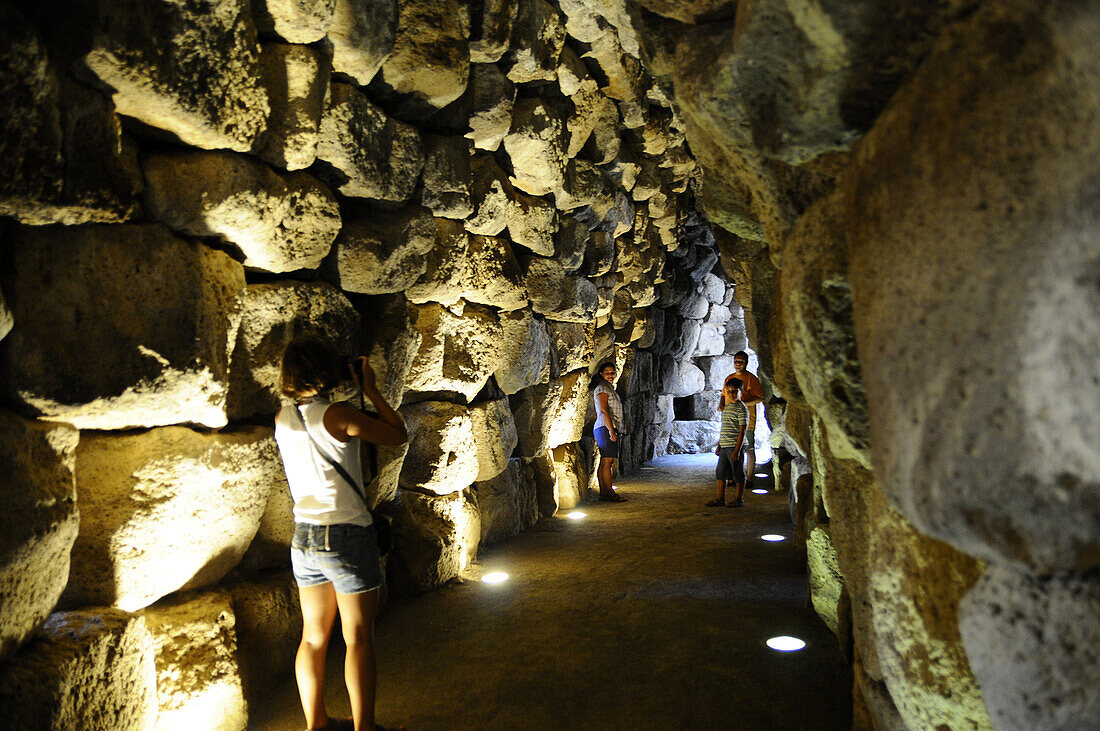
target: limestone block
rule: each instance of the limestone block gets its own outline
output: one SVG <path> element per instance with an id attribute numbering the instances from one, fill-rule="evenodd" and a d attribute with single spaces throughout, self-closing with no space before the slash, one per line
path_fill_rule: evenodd
<path id="1" fill-rule="evenodd" d="M 6 81 L 0 91 L 0 103 L 6 111 L 0 126 L 0 215 L 11 216 L 26 224 L 120 222 L 134 215 L 140 177 L 131 147 L 123 143 L 118 119 L 106 97 L 57 73 L 38 34 L 15 10 L 5 7 L 0 14 L 0 74 Z"/>
<path id="2" fill-rule="evenodd" d="M 1100 680 L 1100 664 L 1097 660 L 1097 618 L 1100 614 L 1100 587 L 1094 575 L 1066 573 L 1041 578 L 993 564 L 959 606 L 958 627 L 990 717 L 997 729 L 1084 728 L 1094 725 L 1100 711 L 1100 700 L 1094 690 Z"/>
<path id="3" fill-rule="evenodd" d="M 421 201 L 422 205 L 432 210 L 436 216 L 455 219 L 464 219 L 473 213 L 470 197 L 470 145 L 464 138 L 429 135 L 424 137 L 425 155 Z"/>
<path id="4" fill-rule="evenodd" d="M 705 324 L 721 325 L 724 334 L 726 324 L 732 317 L 732 313 L 729 307 L 719 304 L 712 304 L 708 313 L 704 320 Z"/>
<path id="5" fill-rule="evenodd" d="M 541 256 L 553 256 L 555 252 L 555 235 L 559 228 L 558 217 L 554 204 L 546 200 L 516 192 L 511 202 L 507 218 L 508 232 L 512 241 Z"/>
<path id="6" fill-rule="evenodd" d="M 507 398 L 488 401 L 470 407 L 469 411 L 471 419 L 478 466 L 477 482 L 484 482 L 497 476 L 508 466 L 510 457 L 518 442 L 515 424 Z"/>
<path id="7" fill-rule="evenodd" d="M 594 319 L 598 306 L 596 287 L 593 283 L 583 277 L 567 274 L 561 264 L 555 260 L 538 257 L 532 259 L 527 263 L 526 276 L 526 286 L 532 309 L 536 312 L 558 321 L 586 323 Z"/>
<path id="8" fill-rule="evenodd" d="M 468 491 L 440 497 L 434 497 L 403 491 L 394 506 L 395 548 L 387 563 L 388 585 L 392 587 L 395 594 L 407 594 L 423 593 L 439 586 L 458 576 L 476 557 L 481 533 L 480 518 L 477 505 Z"/>
<path id="9" fill-rule="evenodd" d="M 620 289 L 614 292 L 611 319 L 612 325 L 615 330 L 620 330 L 628 326 L 632 328 L 633 324 L 633 303 L 630 297 L 629 292 L 625 289 Z"/>
<path id="10" fill-rule="evenodd" d="M 504 311 L 512 311 L 527 307 L 528 298 L 525 281 L 508 240 L 489 236 L 470 235 L 463 281 L 464 285 L 462 295 L 466 301 L 492 306 Z"/>
<path id="11" fill-rule="evenodd" d="M 381 66 L 381 77 L 385 84 L 407 99 L 401 104 L 407 108 L 431 112 L 443 108 L 460 97 L 466 88 L 469 73 L 470 55 L 468 41 L 470 30 L 470 13 L 468 4 L 459 0 L 399 0 L 397 32 L 392 53 Z"/>
<path id="12" fill-rule="evenodd" d="M 398 0 L 335 0 L 332 21 L 327 35 L 333 49 L 333 70 L 351 77 L 361 86 L 365 86 L 371 82 L 382 65 L 394 50 L 398 24 Z"/>
<path id="13" fill-rule="evenodd" d="M 152 640 L 141 618 L 116 609 L 90 609 L 52 614 L 35 642 L 14 661 L 0 669 L 0 707 L 4 712 L 6 726 L 14 731 L 36 731 L 42 729 L 118 729 L 122 731 L 144 731 L 155 727 L 158 713 L 157 680 Z"/>
<path id="14" fill-rule="evenodd" d="M 370 309 L 364 309 L 364 342 L 370 344 L 369 361 L 375 372 L 377 384 L 382 395 L 390 405 L 395 407 L 402 402 L 407 378 L 420 347 L 422 339 L 420 334 L 413 325 L 415 313 L 402 296 L 396 295 L 376 301 Z M 384 462 L 387 448 L 383 446 L 380 450 Z"/>
<path id="15" fill-rule="evenodd" d="M 168 427 L 126 435 L 85 433 L 76 453 L 77 489 L 82 510 L 79 535 L 73 547 L 70 579 L 62 600 L 68 605 L 113 605 L 129 610 L 139 609 L 174 591 L 212 585 L 235 567 L 255 535 L 272 490 L 288 489 L 271 428 L 251 427 L 215 433 L 202 433 L 179 427 Z"/>
<path id="16" fill-rule="evenodd" d="M 437 495 L 446 495 L 464 490 L 477 479 L 480 467 L 472 417 L 467 408 L 456 404 L 429 401 L 403 407 L 402 412 L 410 434 L 409 450 L 400 474 L 400 487 L 406 490 L 425 491 Z M 484 420 L 480 424 L 486 428 Z"/>
<path id="17" fill-rule="evenodd" d="M 721 398 L 721 391 L 705 391 L 695 394 L 691 398 L 691 412 L 695 418 L 702 419 L 720 420 L 722 413 L 717 409 Z"/>
<path id="18" fill-rule="evenodd" d="M 487 309 L 467 304 L 461 317 L 435 304 L 417 307 L 416 329 L 422 335 L 422 342 L 409 372 L 407 383 L 408 390 L 414 392 L 455 394 L 468 402 L 478 393 L 492 374 L 504 364 L 504 357 L 500 347 L 502 329 L 498 317 Z"/>
<path id="19" fill-rule="evenodd" d="M 655 402 L 656 406 L 653 417 L 652 424 L 666 424 L 674 419 L 674 397 L 670 394 L 662 394 L 655 397 Z"/>
<path id="20" fill-rule="evenodd" d="M 575 442 L 561 445 L 551 450 L 551 458 L 556 479 L 556 499 L 558 510 L 568 510 L 586 501 L 589 493 L 589 471 L 590 465 L 580 444 Z"/>
<path id="21" fill-rule="evenodd" d="M 285 571 L 255 582 L 238 582 L 227 587 L 232 599 L 241 680 L 246 699 L 252 704 L 269 695 L 271 684 L 284 677 L 287 669 L 292 667 L 301 637 L 302 621 L 298 591 L 290 571 Z"/>
<path id="22" fill-rule="evenodd" d="M 839 566 L 835 549 L 830 538 L 828 525 L 813 527 L 807 540 L 807 568 L 810 597 L 814 610 L 831 631 L 838 632 L 841 597 L 844 581 Z"/>
<path id="23" fill-rule="evenodd" d="M 415 284 L 403 290 L 405 297 L 414 304 L 434 302 L 453 307 L 462 299 L 467 271 L 467 258 L 469 247 L 469 237 L 462 222 L 438 217 L 434 219 L 436 232 L 435 244 L 425 256 L 424 272 Z"/>
<path id="24" fill-rule="evenodd" d="M 4 520 L 0 532 L 0 608 L 0 660 L 5 660 L 39 629 L 56 604 L 68 579 L 71 548 L 76 537 L 79 519 L 74 490 L 74 453 L 80 434 L 67 424 L 29 421 L 0 410 L 0 462 L 6 466 L 8 477 L 3 483 Z"/>
<path id="25" fill-rule="evenodd" d="M 265 131 L 260 139 L 258 153 L 266 162 L 288 170 L 308 169 L 315 159 L 320 123 L 329 82 L 330 68 L 326 58 L 318 51 L 305 46 L 270 43 L 263 46 L 261 61 L 264 82 L 269 98 L 270 112 Z"/>
<path id="26" fill-rule="evenodd" d="M 290 550 L 294 532 L 293 500 L 288 490 L 272 490 L 269 495 L 255 535 L 238 564 L 238 570 L 247 573 L 256 573 L 272 569 L 290 567 Z"/>
<path id="27" fill-rule="evenodd" d="M 5 298 L 0 290 L 0 341 L 10 332 L 14 325 L 14 318 Z"/>
<path id="28" fill-rule="evenodd" d="M 651 348 L 655 345 L 662 319 L 656 313 L 660 311 L 656 308 L 645 307 L 647 308 L 635 308 L 634 313 L 634 328 L 630 338 L 639 348 L 646 349 Z"/>
<path id="29" fill-rule="evenodd" d="M 141 612 L 152 641 L 157 677 L 157 696 L 159 706 L 156 729 L 193 729 L 197 723 L 204 728 L 243 731 L 247 726 L 248 711 L 242 687 L 238 662 L 234 613 L 229 592 L 217 591 L 167 600 Z"/>
<path id="30" fill-rule="evenodd" d="M 732 355 L 721 355 L 710 357 L 703 357 L 695 361 L 704 374 L 706 388 L 719 390 L 723 388 L 726 377 L 735 372 Z"/>
<path id="31" fill-rule="evenodd" d="M 511 127 L 515 90 L 513 84 L 507 79 L 495 64 L 480 64 L 476 63 L 471 65 L 468 89 L 469 101 L 468 125 L 470 130 L 465 136 L 472 141 L 477 150 L 496 151 Z"/>
<path id="32" fill-rule="evenodd" d="M 594 364 L 595 354 L 595 323 L 571 323 L 547 321 L 546 325 L 551 344 L 550 353 L 552 361 L 552 371 L 555 376 L 583 368 L 587 370 Z"/>
<path id="33" fill-rule="evenodd" d="M 614 239 L 604 231 L 591 231 L 582 271 L 589 276 L 602 276 L 608 274 L 614 265 L 616 253 L 616 244 Z"/>
<path id="34" fill-rule="evenodd" d="M 332 184 L 344 195 L 390 202 L 403 202 L 411 197 L 424 163 L 424 155 L 419 134 L 414 127 L 391 118 L 368 101 L 365 95 L 348 84 L 333 83 L 330 87 L 329 102 L 322 117 L 316 157 L 336 169 L 329 177 Z"/>
<path id="35" fill-rule="evenodd" d="M 535 491 L 539 516 L 545 518 L 553 517 L 559 509 L 558 498 L 557 474 L 549 453 L 544 451 L 531 458 L 522 460 L 524 464 L 524 479 L 533 486 Z"/>
<path id="36" fill-rule="evenodd" d="M 0 370 L 8 397 L 41 415 L 70 422 L 81 429 L 122 429 L 191 421 L 214 428 L 224 427 L 229 353 L 240 320 L 239 299 L 244 287 L 244 269 L 227 255 L 201 245 L 176 239 L 159 226 L 125 226 L 21 230 L 8 242 L 5 265 L 0 267 L 0 285 L 8 299 L 17 327 L 5 338 Z"/>
<path id="37" fill-rule="evenodd" d="M 677 338 L 672 349 L 672 354 L 679 359 L 685 360 L 693 356 L 697 348 L 702 330 L 702 326 L 699 320 L 686 319 L 682 321 L 682 325 Z"/>
<path id="38" fill-rule="evenodd" d="M 669 454 L 686 453 L 690 454 L 703 453 L 713 453 L 718 444 L 718 440 L 720 432 L 720 423 L 709 420 L 675 420 L 670 423 L 670 437 L 667 449 Z"/>
<path id="39" fill-rule="evenodd" d="M 351 355 L 364 352 L 359 315 L 344 295 L 332 285 L 322 282 L 305 283 L 288 281 L 247 285 L 242 300 L 242 321 L 232 353 L 227 401 L 227 411 L 231 419 L 241 419 L 256 414 L 274 414 L 281 404 L 280 377 L 281 358 L 286 345 L 294 338 L 308 333 L 322 336 L 329 340 L 340 353 Z"/>
<path id="40" fill-rule="evenodd" d="M 516 15 L 517 0 L 485 0 L 479 19 L 475 16 L 470 35 L 469 50 L 472 70 L 473 64 L 494 65 L 503 57 L 509 47 Z"/>
<path id="41" fill-rule="evenodd" d="M 700 326 L 698 340 L 692 357 L 696 358 L 708 356 L 721 356 L 725 351 L 725 324 L 720 325 L 705 323 Z"/>
<path id="42" fill-rule="evenodd" d="M 1062 3 L 1037 10 L 988 8 L 969 17 L 951 36 L 967 40 L 938 45 L 876 123 L 853 171 L 852 205 L 842 220 L 862 222 L 850 230 L 849 270 L 859 362 L 870 411 L 870 441 L 876 469 L 889 496 L 917 528 L 977 557 L 1046 574 L 1100 568 L 1100 424 L 1093 407 L 1100 397 L 1096 368 L 1100 339 L 1094 278 L 1070 273 L 1096 270 L 1096 234 L 1100 220 L 1094 173 L 1100 160 L 1100 123 L 1088 98 L 1100 82 L 1092 38 L 1100 31 L 1100 15 Z M 1015 59 L 1033 59 L 1006 67 L 983 61 L 998 53 L 1006 33 L 1022 35 Z M 1027 155 L 987 144 L 989 139 L 1026 140 Z M 895 179 L 886 175 L 886 166 L 910 172 Z M 912 262 L 929 262 L 915 277 Z M 945 77 L 958 82 L 943 90 Z"/>
<path id="43" fill-rule="evenodd" d="M 710 304 L 705 296 L 699 293 L 695 292 L 686 297 L 681 303 L 678 309 L 679 314 L 683 317 L 698 320 L 704 319 L 709 311 Z"/>
<path id="44" fill-rule="evenodd" d="M 416 206 L 408 206 L 396 211 L 378 210 L 363 210 L 347 221 L 336 240 L 326 266 L 333 282 L 343 290 L 367 294 L 384 294 L 398 292 L 408 288 L 424 274 L 427 263 L 427 255 L 437 243 L 437 226 L 429 210 Z"/>
<path id="45" fill-rule="evenodd" d="M 894 704 L 908 728 L 936 728 L 941 726 L 989 729 L 993 728 L 959 633 L 958 604 L 984 573 L 982 563 L 934 539 L 921 535 L 896 511 L 886 506 L 879 517 L 867 516 L 873 525 L 870 531 L 872 570 L 869 577 L 880 666 Z M 1033 728 L 1053 726 L 1043 722 Z"/>
<path id="46" fill-rule="evenodd" d="M 676 368 L 675 377 L 668 392 L 678 397 L 689 396 L 704 389 L 706 385 L 706 380 L 701 370 L 691 362 L 679 362 Z"/>
<path id="47" fill-rule="evenodd" d="M 226 0 L 215 14 L 202 6 L 182 7 L 175 3 L 158 1 L 144 7 L 139 14 L 126 2 L 100 3 L 91 51 L 84 58 L 85 65 L 113 90 L 114 105 L 120 114 L 133 117 L 150 126 L 171 132 L 186 144 L 206 149 L 227 149 L 247 153 L 265 127 L 269 111 L 267 92 L 261 84 L 260 52 L 248 0 Z"/>
<path id="48" fill-rule="evenodd" d="M 562 187 L 553 191 L 557 207 L 564 211 L 570 211 L 587 206 L 597 208 L 602 211 L 611 209 L 614 200 L 607 182 L 597 166 L 590 161 L 578 158 L 567 160 L 564 170 Z"/>
<path id="49" fill-rule="evenodd" d="M 516 14 L 510 48 L 504 59 L 512 64 L 507 73 L 509 79 L 516 83 L 524 83 L 536 81 L 555 81 L 559 57 L 562 51 L 566 33 L 562 18 L 555 6 L 545 0 L 516 0 Z"/>
<path id="50" fill-rule="evenodd" d="M 506 394 L 511 395 L 535 384 L 548 382 L 551 371 L 550 360 L 553 350 L 546 323 L 540 319 L 532 317 L 527 309 L 502 315 L 500 319 L 502 330 L 499 346 L 502 361 L 494 375 L 497 384 Z"/>
<path id="51" fill-rule="evenodd" d="M 586 368 L 565 375 L 558 379 L 562 386 L 561 392 L 549 425 L 547 436 L 547 447 L 554 448 L 564 444 L 580 440 L 584 434 L 587 409 L 591 396 L 588 388 L 589 378 Z"/>
<path id="52" fill-rule="evenodd" d="M 510 180 L 514 186 L 532 195 L 540 196 L 563 190 L 565 185 L 565 162 L 564 121 L 555 109 L 537 97 L 518 99 L 514 105 L 512 126 L 502 142 L 512 164 L 513 174 Z M 529 0 L 534 3 L 545 0 Z"/>
<path id="53" fill-rule="evenodd" d="M 583 266 L 590 236 L 587 227 L 572 216 L 562 216 L 556 233 L 554 237 L 554 246 L 552 254 L 562 265 L 563 269 L 567 272 L 576 272 Z"/>
<path id="54" fill-rule="evenodd" d="M 332 21 L 336 0 L 322 0 L 318 3 L 307 0 L 260 0 L 256 5 L 257 16 L 256 21 L 258 29 L 262 32 L 273 32 L 290 43 L 301 44 L 313 43 L 324 38 Z"/>
<path id="55" fill-rule="evenodd" d="M 578 85 L 577 91 L 569 96 L 571 105 L 566 122 L 568 140 L 566 148 L 568 157 L 573 158 L 579 154 L 596 130 L 602 127 L 614 126 L 614 135 L 608 135 L 618 141 L 618 112 L 613 102 L 600 92 L 595 81 L 586 75 Z M 618 152 L 617 146 L 613 153 L 607 149 L 599 149 L 600 154 L 596 162 L 603 164 L 612 161 Z"/>
<path id="56" fill-rule="evenodd" d="M 549 436 L 563 391 L 563 384 L 561 380 L 555 379 L 545 383 L 533 385 L 513 395 L 510 400 L 517 432 L 520 456 L 528 458 L 543 454 L 548 446 Z"/>
<path id="57" fill-rule="evenodd" d="M 592 58 L 603 72 L 607 80 L 602 90 L 607 96 L 620 102 L 620 109 L 625 127 L 632 129 L 643 126 L 645 122 L 644 110 L 646 105 L 643 86 L 643 70 L 639 59 L 624 52 L 618 35 L 614 33 L 604 33 L 592 43 L 589 51 L 584 54 L 586 58 Z"/>
<path id="58" fill-rule="evenodd" d="M 731 320 L 727 322 L 724 336 L 725 340 L 725 352 L 730 353 L 749 349 L 749 344 L 746 324 L 743 311 L 739 311 Z"/>
<path id="59" fill-rule="evenodd" d="M 499 475 L 487 481 L 479 482 L 474 484 L 481 525 L 481 545 L 489 545 L 513 536 L 534 525 L 539 516 L 537 495 L 534 482 L 526 479 L 521 459 L 508 460 L 507 467 Z"/>
<path id="60" fill-rule="evenodd" d="M 328 252 L 342 224 L 337 200 L 326 187 L 306 173 L 292 173 L 282 178 L 266 166 L 249 158 L 225 152 L 170 152 L 144 156 L 143 167 L 146 180 L 145 201 L 148 215 L 177 231 L 197 237 L 216 237 L 237 247 L 244 255 L 244 267 L 277 273 L 317 267 Z"/>
<path id="61" fill-rule="evenodd" d="M 507 177 L 490 155 L 477 155 L 471 159 L 471 200 L 475 213 L 465 223 L 466 229 L 472 233 L 493 236 L 500 234 L 511 221 L 513 214 L 513 206 L 512 201 L 515 197 L 515 192 Z"/>
<path id="62" fill-rule="evenodd" d="M 604 170 L 615 184 L 628 194 L 632 195 L 641 167 L 629 145 L 621 145 L 615 158 L 602 166 Z"/>

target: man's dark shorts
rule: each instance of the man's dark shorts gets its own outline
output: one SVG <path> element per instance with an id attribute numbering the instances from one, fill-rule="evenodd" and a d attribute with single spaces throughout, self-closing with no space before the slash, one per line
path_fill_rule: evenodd
<path id="1" fill-rule="evenodd" d="M 745 475 L 741 457 L 741 452 L 732 447 L 719 448 L 718 457 L 719 457 L 716 472 L 716 479 L 721 480 L 732 481 L 736 483 L 745 481 Z"/>
<path id="2" fill-rule="evenodd" d="M 618 458 L 619 452 L 619 447 L 618 442 L 610 440 L 610 431 L 605 427 L 599 427 L 594 430 L 594 435 L 597 445 L 599 446 L 601 458 Z"/>
<path id="3" fill-rule="evenodd" d="M 366 592 L 376 588 L 381 584 L 380 554 L 377 543 L 376 531 L 373 525 L 365 527 L 350 524 L 322 525 L 296 523 L 291 552 L 293 574 L 299 587 L 309 587 L 331 582 L 336 592 L 342 594 L 354 594 Z"/>

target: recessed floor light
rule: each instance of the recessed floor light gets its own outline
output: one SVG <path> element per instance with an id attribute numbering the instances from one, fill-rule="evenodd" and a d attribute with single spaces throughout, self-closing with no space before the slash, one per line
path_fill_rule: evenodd
<path id="1" fill-rule="evenodd" d="M 587 515 L 584 511 L 573 511 L 566 515 L 567 518 L 573 520 L 580 520 L 584 519 Z"/>
<path id="2" fill-rule="evenodd" d="M 776 534 L 767 534 L 760 536 L 761 539 L 768 542 L 780 542 L 785 540 L 784 536 Z"/>
<path id="3" fill-rule="evenodd" d="M 484 575 L 481 579 L 482 582 L 488 584 L 499 584 L 506 581 L 511 577 L 505 572 L 492 572 Z"/>
<path id="4" fill-rule="evenodd" d="M 769 491 L 765 489 L 761 488 L 757 488 L 752 490 L 753 493 L 758 494 L 768 494 Z"/>
<path id="5" fill-rule="evenodd" d="M 766 473 L 755 473 L 755 477 L 758 478 L 767 478 L 770 476 Z"/>
<path id="6" fill-rule="evenodd" d="M 806 645 L 805 641 L 795 637 L 787 636 L 778 636 L 767 639 L 766 643 L 771 649 L 782 652 L 791 652 L 803 649 Z"/>

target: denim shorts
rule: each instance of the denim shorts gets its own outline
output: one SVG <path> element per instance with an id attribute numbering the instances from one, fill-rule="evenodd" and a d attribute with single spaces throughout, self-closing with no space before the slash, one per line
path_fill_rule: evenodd
<path id="1" fill-rule="evenodd" d="M 742 446 L 742 452 L 746 453 L 755 451 L 754 446 L 754 430 L 746 429 Z"/>
<path id="2" fill-rule="evenodd" d="M 605 427 L 600 426 L 594 430 L 594 437 L 599 448 L 601 459 L 606 458 L 618 458 L 619 452 L 619 442 L 610 440 L 610 431 Z"/>
<path id="3" fill-rule="evenodd" d="M 740 450 L 736 450 L 732 447 L 720 447 L 718 454 L 718 462 L 716 470 L 716 479 L 721 480 L 732 481 L 736 483 L 745 481 L 745 473 L 741 458 L 742 454 Z"/>
<path id="4" fill-rule="evenodd" d="M 296 523 L 291 548 L 292 572 L 299 587 L 309 587 L 331 582 L 338 594 L 356 594 L 373 590 L 381 584 L 381 572 L 380 557 L 374 525 L 366 527 L 348 524 L 324 525 Z"/>

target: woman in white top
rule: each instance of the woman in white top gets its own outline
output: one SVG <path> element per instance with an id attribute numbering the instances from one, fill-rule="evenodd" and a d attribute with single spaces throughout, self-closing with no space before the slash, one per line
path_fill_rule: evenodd
<path id="1" fill-rule="evenodd" d="M 614 502 L 625 502 L 626 498 L 615 492 L 612 482 L 613 464 L 619 453 L 619 438 L 622 425 L 622 403 L 613 385 L 617 371 L 613 362 L 606 362 L 601 364 L 594 379 L 593 398 L 597 416 L 594 426 L 594 436 L 600 451 L 600 460 L 597 473 L 601 501 Z"/>
<path id="2" fill-rule="evenodd" d="M 324 706 L 323 685 L 326 651 L 337 612 L 340 616 L 347 652 L 345 676 L 356 731 L 374 729 L 374 707 L 376 680 L 373 633 L 381 577 L 380 560 L 375 531 L 362 491 L 359 439 L 392 446 L 407 442 L 407 430 L 402 419 L 378 392 L 374 373 L 364 356 L 358 359 L 359 371 L 349 364 L 352 377 L 379 412 L 378 420 L 345 403 L 330 403 L 329 396 L 340 381 L 343 365 L 332 346 L 319 338 L 307 336 L 293 340 L 283 353 L 280 390 L 295 402 L 282 408 L 276 416 L 275 433 L 294 503 L 295 531 L 291 552 L 293 572 L 298 585 L 303 619 L 303 634 L 295 662 L 295 672 L 308 729 L 351 727 L 351 721 L 330 721 Z M 359 484 L 351 485 L 345 475 Z"/>

